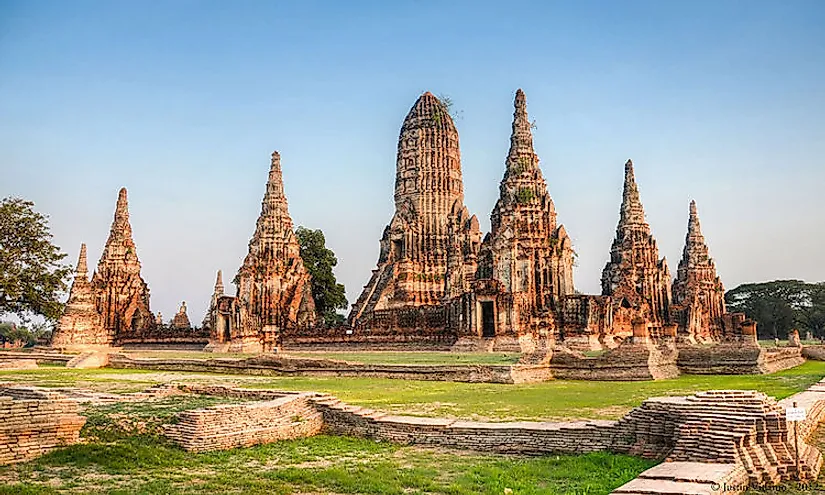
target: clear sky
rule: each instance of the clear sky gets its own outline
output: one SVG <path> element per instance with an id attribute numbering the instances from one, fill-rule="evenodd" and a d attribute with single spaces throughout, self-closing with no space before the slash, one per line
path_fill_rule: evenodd
<path id="1" fill-rule="evenodd" d="M 381 232 L 392 216 L 396 143 L 402 119 L 423 90 L 450 96 L 458 112 L 466 204 L 486 231 L 503 172 L 516 88 L 525 89 L 531 119 L 536 119 L 535 146 L 559 214 L 579 254 L 575 285 L 584 292 L 595 294 L 617 222 L 624 162 L 632 157 L 648 220 L 674 276 L 684 240 L 690 198 L 697 201 L 703 228 L 725 286 L 779 278 L 825 280 L 825 1 L 541 1 L 533 2 L 373 1 L 86 1 L 0 0 L 0 196 L 17 195 L 31 200 L 50 217 L 55 240 L 74 264 L 81 242 L 87 242 L 91 267 L 95 265 L 107 237 L 119 186 L 128 187 L 134 236 L 152 296 L 152 309 L 170 318 L 181 300 L 187 300 L 193 322 L 201 322 L 219 267 L 228 283 L 241 263 L 258 214 L 272 150 L 280 150 L 290 211 L 296 225 L 322 229 L 339 260 L 336 272 L 353 303 L 375 266 Z"/>

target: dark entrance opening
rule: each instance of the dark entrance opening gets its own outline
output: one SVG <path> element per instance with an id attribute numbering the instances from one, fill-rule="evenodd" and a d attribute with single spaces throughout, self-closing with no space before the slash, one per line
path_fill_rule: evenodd
<path id="1" fill-rule="evenodd" d="M 481 302 L 482 336 L 486 338 L 493 337 L 495 336 L 495 326 L 494 303 L 491 301 Z"/>
<path id="2" fill-rule="evenodd" d="M 393 258 L 396 262 L 402 258 L 403 245 L 403 241 L 401 240 L 394 240 L 392 241 L 393 245 Z"/>
<path id="3" fill-rule="evenodd" d="M 231 331 L 229 317 L 221 315 L 220 317 L 222 324 L 222 342 L 229 342 L 231 339 Z"/>

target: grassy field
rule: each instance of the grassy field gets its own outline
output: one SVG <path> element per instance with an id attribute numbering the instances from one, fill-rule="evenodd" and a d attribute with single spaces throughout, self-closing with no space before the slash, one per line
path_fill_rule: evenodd
<path id="1" fill-rule="evenodd" d="M 197 397 L 176 397 L 141 404 L 119 404 L 90 407 L 84 412 L 89 420 L 82 433 L 88 442 L 50 453 L 30 463 L 0 469 L 0 494 L 185 494 L 208 493 L 271 494 L 440 494 L 448 495 L 503 494 L 508 487 L 516 494 L 607 494 L 655 463 L 626 456 L 601 453 L 578 456 L 567 455 L 536 457 L 501 456 L 399 446 L 354 438 L 323 436 L 215 453 L 188 454 L 168 443 L 158 435 L 160 424 L 174 420 L 174 412 L 214 404 L 216 399 Z"/>
<path id="2" fill-rule="evenodd" d="M 149 402 L 108 404 L 88 407 L 82 413 L 89 418 L 83 432 L 85 443 L 58 450 L 32 462 L 0 469 L 0 494 L 192 494 L 197 493 L 306 494 L 498 494 L 547 494 L 584 495 L 607 494 L 654 464 L 650 461 L 605 453 L 532 457 L 504 456 L 402 446 L 351 438 L 323 436 L 215 453 L 188 454 L 161 438 L 159 425 L 175 421 L 176 412 L 222 403 L 227 399 L 178 395 Z M 280 377 L 106 369 L 74 370 L 56 366 L 24 371 L 0 371 L 0 381 L 55 387 L 69 386 L 120 392 L 136 391 L 161 382 L 219 383 L 248 387 L 331 392 L 350 403 L 398 413 L 486 420 L 552 420 L 586 418 L 615 419 L 650 396 L 686 394 L 707 389 L 757 389 L 780 399 L 806 388 L 825 375 L 825 362 L 810 361 L 796 368 L 772 375 L 736 376 L 684 376 L 677 379 L 652 382 L 585 382 L 563 381 L 516 385 L 336 378 Z M 786 493 L 812 493 L 789 485 Z M 825 445 L 825 433 L 818 440 Z"/>
<path id="3" fill-rule="evenodd" d="M 806 388 L 825 376 L 825 362 L 810 361 L 798 367 L 771 375 L 724 376 L 683 376 L 678 379 L 646 382 L 609 382 L 559 381 L 518 385 L 415 381 L 363 378 L 267 377 L 197 373 L 101 369 L 97 370 L 72 370 L 59 367 L 49 367 L 28 371 L 0 371 L 0 382 L 7 381 L 52 387 L 71 386 L 116 392 L 128 392 L 140 390 L 156 383 L 175 381 L 199 383 L 222 383 L 246 387 L 329 392 L 350 403 L 394 413 L 497 421 L 516 420 L 559 420 L 593 418 L 600 419 L 617 419 L 649 397 L 668 395 L 683 395 L 710 389 L 743 389 L 758 390 L 777 398 L 783 398 Z"/>

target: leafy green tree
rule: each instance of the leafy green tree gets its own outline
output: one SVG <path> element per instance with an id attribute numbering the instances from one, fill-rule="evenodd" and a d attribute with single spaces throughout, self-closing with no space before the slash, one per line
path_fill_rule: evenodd
<path id="1" fill-rule="evenodd" d="M 67 255 L 60 252 L 60 248 L 51 242 L 52 237 L 46 216 L 34 210 L 34 203 L 18 198 L 9 197 L 0 201 L 0 315 L 13 314 L 26 322 L 31 315 L 40 315 L 49 320 L 56 320 L 60 315 L 63 305 L 59 300 L 67 287 L 66 281 L 71 271 L 71 267 L 60 263 Z"/>
<path id="2" fill-rule="evenodd" d="M 821 282 L 816 284 L 808 284 L 806 292 L 807 300 L 804 301 L 797 313 L 797 320 L 801 326 L 810 331 L 815 337 L 825 338 L 825 282 Z"/>
<path id="3" fill-rule="evenodd" d="M 732 312 L 742 312 L 758 322 L 758 331 L 760 338 L 786 338 L 790 330 L 797 328 L 804 334 L 807 330 L 818 337 L 825 336 L 825 282 L 813 284 L 798 280 L 778 280 L 776 281 L 741 285 L 727 292 L 725 296 L 728 310 Z"/>
<path id="4" fill-rule="evenodd" d="M 0 322 L 0 343 L 9 343 L 15 346 L 29 346 L 35 344 L 37 339 L 34 333 L 25 327 L 7 322 Z"/>
<path id="5" fill-rule="evenodd" d="M 336 310 L 348 308 L 348 302 L 345 295 L 345 288 L 343 284 L 338 283 L 332 270 L 337 264 L 337 259 L 333 251 L 325 247 L 325 237 L 321 230 L 313 230 L 298 226 L 296 233 L 300 247 L 300 254 L 305 266 L 312 277 L 312 292 L 317 311 L 324 319 L 326 326 L 333 326 L 342 324 L 345 317 Z"/>

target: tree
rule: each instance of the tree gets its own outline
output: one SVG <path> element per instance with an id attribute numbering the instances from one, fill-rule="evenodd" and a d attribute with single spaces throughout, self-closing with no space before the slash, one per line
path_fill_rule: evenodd
<path id="1" fill-rule="evenodd" d="M 325 236 L 321 230 L 311 230 L 304 227 L 298 227 L 296 234 L 300 247 L 300 254 L 305 266 L 312 277 L 312 292 L 318 314 L 322 316 L 327 326 L 341 325 L 345 317 L 336 310 L 348 308 L 348 302 L 345 295 L 345 288 L 343 284 L 338 283 L 332 270 L 337 264 L 337 259 L 333 251 L 325 247 Z"/>
<path id="2" fill-rule="evenodd" d="M 27 322 L 30 315 L 40 315 L 51 321 L 56 320 L 61 315 L 63 304 L 59 301 L 67 286 L 66 281 L 71 271 L 71 267 L 60 263 L 67 255 L 60 252 L 60 248 L 51 243 L 52 237 L 46 216 L 34 210 L 34 203 L 18 198 L 9 197 L 0 201 L 0 315 L 12 314 Z"/>
<path id="3" fill-rule="evenodd" d="M 0 322 L 0 343 L 7 343 L 14 347 L 20 347 L 34 345 L 36 341 L 36 336 L 27 328 L 8 322 Z"/>
<path id="4" fill-rule="evenodd" d="M 798 280 L 778 280 L 776 281 L 741 285 L 727 292 L 725 298 L 729 312 L 742 312 L 758 322 L 758 330 L 760 338 L 786 338 L 789 331 L 796 327 L 802 332 L 809 331 L 816 336 L 825 336 L 825 282 L 813 284 Z"/>

